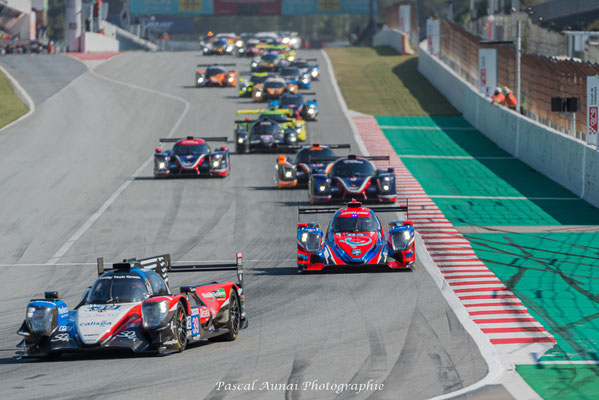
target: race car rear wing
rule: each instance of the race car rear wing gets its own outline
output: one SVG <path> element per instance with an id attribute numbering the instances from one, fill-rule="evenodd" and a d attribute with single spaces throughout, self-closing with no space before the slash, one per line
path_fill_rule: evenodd
<path id="1" fill-rule="evenodd" d="M 132 267 L 136 267 L 153 270 L 160 275 L 168 285 L 168 272 L 198 272 L 209 271 L 232 270 L 237 270 L 238 286 L 243 288 L 243 256 L 242 252 L 237 252 L 235 262 L 227 263 L 212 263 L 190 264 L 184 265 L 182 264 L 172 265 L 170 254 L 166 254 L 140 259 L 133 258 L 129 259 L 125 259 L 120 263 L 114 263 L 112 269 L 127 271 Z M 97 268 L 98 276 L 101 276 L 105 271 L 103 257 L 97 258 Z"/>
<path id="2" fill-rule="evenodd" d="M 206 141 L 227 142 L 228 142 L 228 137 L 198 137 L 188 136 L 184 138 L 160 138 L 159 141 L 161 143 L 165 143 L 178 142 L 179 140 L 188 139 L 186 140 L 200 139 Z"/>
<path id="3" fill-rule="evenodd" d="M 242 288 L 244 283 L 243 276 L 243 252 L 237 252 L 235 262 L 225 263 L 208 263 L 210 262 L 195 264 L 184 264 L 170 265 L 169 272 L 197 272 L 210 271 L 233 270 L 237 270 L 238 286 Z"/>
<path id="4" fill-rule="evenodd" d="M 296 149 L 301 149 L 307 147 L 318 148 L 322 148 L 326 147 L 332 149 L 341 149 L 346 148 L 351 149 L 351 145 L 349 144 L 326 144 L 315 143 L 311 144 L 304 144 L 292 145 L 288 145 L 289 148 Z M 327 159 L 329 158 L 323 158 L 322 160 L 325 161 L 331 161 Z M 321 160 L 322 159 L 320 157 L 319 160 Z M 335 158 L 334 158 L 335 161 L 337 159 Z M 331 156 L 330 158 L 333 159 Z"/>
<path id="5" fill-rule="evenodd" d="M 361 158 L 366 159 L 370 161 L 390 161 L 390 157 L 388 156 L 359 156 L 351 154 L 346 156 L 328 157 L 318 158 L 319 161 L 335 161 L 339 159 L 344 158 L 352 159 Z"/>
<path id="6" fill-rule="evenodd" d="M 343 208 L 338 206 L 339 207 L 298 207 L 298 222 L 301 215 L 326 214 L 330 214 L 334 213 Z M 408 203 L 408 198 L 405 199 L 406 205 L 404 206 L 383 206 L 367 207 L 371 210 L 376 213 L 383 212 L 406 212 L 406 219 L 408 219 L 408 210 L 409 206 Z M 358 202 L 347 202 L 347 208 L 357 208 L 362 207 L 362 204 Z"/>
<path id="7" fill-rule="evenodd" d="M 211 64 L 198 64 L 197 67 L 202 67 L 219 66 L 236 66 L 236 63 L 228 63 L 224 64 L 218 63 L 215 63 Z"/>

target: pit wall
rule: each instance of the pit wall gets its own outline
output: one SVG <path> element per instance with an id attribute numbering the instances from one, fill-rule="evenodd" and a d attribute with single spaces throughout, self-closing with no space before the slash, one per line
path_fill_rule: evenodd
<path id="1" fill-rule="evenodd" d="M 420 43 L 418 69 L 463 115 L 470 124 L 502 148 L 514 156 L 595 206 L 599 208 L 599 152 L 592 147 L 506 108 L 491 104 L 490 99 L 481 95 L 476 88 L 461 78 L 438 58 L 427 52 L 426 42 Z"/>

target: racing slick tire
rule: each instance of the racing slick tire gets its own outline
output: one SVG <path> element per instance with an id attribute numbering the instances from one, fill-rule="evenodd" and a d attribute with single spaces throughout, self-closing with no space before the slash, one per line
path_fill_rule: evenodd
<path id="1" fill-rule="evenodd" d="M 178 342 L 179 352 L 182 352 L 186 348 L 188 340 L 187 337 L 187 315 L 183 306 L 181 303 L 179 303 L 174 317 L 174 321 L 176 329 L 175 334 L 177 342 Z"/>
<path id="2" fill-rule="evenodd" d="M 230 330 L 225 334 L 214 338 L 215 341 L 233 341 L 237 338 L 239 331 L 241 328 L 241 308 L 237 293 L 234 289 L 231 289 L 231 292 L 229 300 L 229 319 L 227 322 L 227 328 Z"/>

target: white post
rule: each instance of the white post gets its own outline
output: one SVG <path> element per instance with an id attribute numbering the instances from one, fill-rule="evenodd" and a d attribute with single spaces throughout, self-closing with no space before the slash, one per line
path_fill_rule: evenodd
<path id="1" fill-rule="evenodd" d="M 576 138 L 576 119 L 575 114 L 576 113 L 572 112 L 570 114 L 570 133 L 572 137 Z"/>
<path id="2" fill-rule="evenodd" d="M 517 110 L 521 110 L 521 22 L 519 19 L 517 22 L 517 51 L 516 58 L 517 56 L 516 65 L 517 70 L 516 73 L 516 90 Z"/>

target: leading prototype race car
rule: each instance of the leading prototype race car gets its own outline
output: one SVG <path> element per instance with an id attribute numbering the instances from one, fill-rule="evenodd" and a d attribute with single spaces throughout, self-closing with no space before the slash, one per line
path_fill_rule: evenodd
<path id="1" fill-rule="evenodd" d="M 357 267 L 364 268 L 382 267 L 397 270 L 412 270 L 415 262 L 414 230 L 412 221 L 390 221 L 387 237 L 375 212 L 408 212 L 408 206 L 394 206 L 378 207 L 370 209 L 364 207 L 354 199 L 344 208 L 298 208 L 298 217 L 303 214 L 334 213 L 328 227 L 326 235 L 322 231 L 318 222 L 298 223 L 297 236 L 298 268 L 300 272 L 315 271 L 333 267 L 348 269 Z"/>
<path id="2" fill-rule="evenodd" d="M 204 45 L 203 50 L 204 55 L 219 55 L 232 54 L 234 49 L 234 45 L 230 43 L 226 38 L 216 38 L 216 39 L 209 41 Z"/>
<path id="3" fill-rule="evenodd" d="M 306 186 L 313 173 L 328 173 L 333 164 L 333 162 L 337 157 L 332 149 L 350 148 L 350 144 L 334 144 L 322 145 L 317 142 L 309 146 L 301 146 L 295 160 L 284 155 L 279 155 L 275 167 L 276 171 L 275 178 L 279 188 L 288 188 L 302 186 Z"/>
<path id="4" fill-rule="evenodd" d="M 343 200 L 357 197 L 361 200 L 372 200 L 380 202 L 394 203 L 397 199 L 394 168 L 389 168 L 385 170 L 377 170 L 369 160 L 382 160 L 389 161 L 389 156 L 363 156 L 349 155 L 335 160 L 329 171 L 322 173 L 313 173 L 309 179 L 308 190 L 309 197 L 312 204 L 321 203 L 329 203 L 336 200 Z"/>
<path id="5" fill-rule="evenodd" d="M 155 150 L 154 159 L 154 177 L 161 178 L 180 176 L 204 176 L 225 177 L 230 174 L 230 160 L 229 149 L 225 146 L 220 147 L 213 151 L 207 143 L 210 141 L 223 142 L 228 142 L 228 137 L 210 137 L 200 138 L 189 136 L 185 138 L 161 138 L 159 143 L 176 143 L 171 150 L 163 150 L 161 145 Z"/>
<path id="6" fill-rule="evenodd" d="M 25 320 L 17 333 L 25 338 L 19 345 L 28 357 L 50 357 L 70 352 L 81 352 L 114 349 L 129 350 L 136 353 L 147 352 L 165 354 L 184 350 L 189 343 L 205 339 L 235 340 L 240 330 L 247 325 L 244 304 L 242 254 L 237 252 L 237 263 L 172 266 L 169 254 L 139 260 L 130 259 L 114 264 L 112 270 L 105 271 L 102 258 L 98 258 L 98 278 L 93 286 L 87 288 L 78 304 L 70 311 L 66 303 L 60 299 L 57 292 L 45 292 L 45 299 L 32 299 L 27 306 Z M 168 272 L 237 269 L 238 283 L 228 282 L 181 286 L 180 293 L 172 293 L 168 283 Z"/>
<path id="7" fill-rule="evenodd" d="M 269 104 L 269 108 L 287 109 L 291 110 L 295 118 L 301 117 L 308 121 L 316 121 L 318 114 L 318 103 L 316 99 L 305 99 L 303 95 L 314 95 L 317 93 L 311 92 L 305 92 L 303 93 L 285 93 L 281 95 L 279 99 L 272 100 Z"/>
<path id="8" fill-rule="evenodd" d="M 196 69 L 195 82 L 196 87 L 206 87 L 210 86 L 225 87 L 233 87 L 237 86 L 237 79 L 238 73 L 234 70 L 227 70 L 225 66 L 234 66 L 237 64 L 198 64 Z"/>

